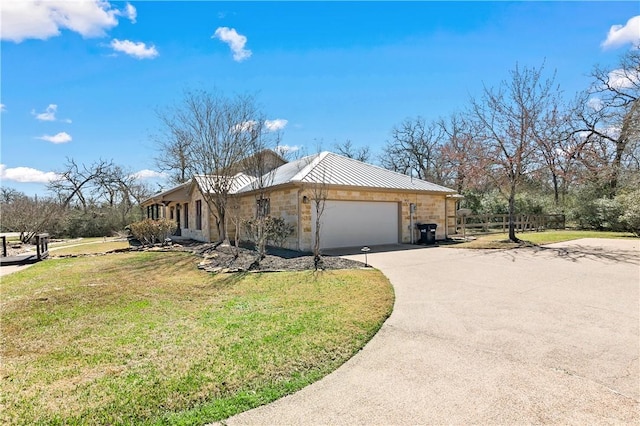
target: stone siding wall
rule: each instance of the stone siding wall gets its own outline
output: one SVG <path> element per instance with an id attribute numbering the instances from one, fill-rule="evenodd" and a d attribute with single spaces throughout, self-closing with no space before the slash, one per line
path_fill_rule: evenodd
<path id="1" fill-rule="evenodd" d="M 415 228 L 415 223 L 434 223 L 438 225 L 436 232 L 436 239 L 444 239 L 447 234 L 453 232 L 451 226 L 446 230 L 446 216 L 455 215 L 455 200 L 446 199 L 444 195 L 432 194 L 350 189 L 328 189 L 327 200 L 372 201 L 395 202 L 400 206 L 400 240 L 404 243 L 410 243 L 412 231 L 414 241 L 419 240 L 419 233 Z M 286 248 L 301 250 L 311 250 L 313 229 L 312 216 L 314 193 L 311 188 L 288 187 L 271 191 L 267 195 L 270 201 L 270 215 L 283 218 L 294 227 L 294 232 L 285 243 Z M 214 216 L 210 212 L 201 193 L 197 189 L 192 192 L 189 204 L 189 228 L 182 228 L 182 236 L 201 241 L 214 241 L 218 239 Z M 230 239 L 235 239 L 235 220 L 256 217 L 256 194 L 251 194 L 231 199 L 227 215 L 227 227 Z M 203 209 L 202 230 L 196 230 L 196 211 L 195 204 L 196 200 L 201 200 Z M 414 217 L 414 229 L 410 229 L 410 203 L 417 205 Z M 240 239 L 243 240 L 247 238 L 241 230 Z"/>
<path id="2" fill-rule="evenodd" d="M 414 241 L 420 238 L 417 229 L 410 229 L 410 203 L 416 204 L 416 211 L 414 215 L 414 223 L 437 223 L 436 239 L 444 239 L 446 235 L 445 225 L 446 221 L 445 205 L 445 196 L 436 194 L 411 193 L 342 189 L 329 189 L 327 193 L 327 200 L 370 201 L 397 202 L 400 206 L 400 214 L 401 242 L 406 243 L 411 243 L 411 232 L 414 232 Z M 300 245 L 302 250 L 310 250 L 312 246 L 312 230 L 314 226 L 312 222 L 312 211 L 315 207 L 313 190 L 306 189 L 301 192 L 301 197 L 308 196 L 309 203 L 301 203 L 301 211 L 300 224 L 301 232 Z"/>
<path id="3" fill-rule="evenodd" d="M 288 188 L 271 191 L 265 194 L 265 197 L 269 199 L 270 207 L 270 216 L 284 218 L 286 223 L 293 225 L 294 233 L 285 241 L 285 247 L 298 250 L 298 188 L 292 187 Z M 239 220 L 256 217 L 257 209 L 257 194 L 251 194 L 233 199 L 230 204 L 231 208 L 229 213 L 228 228 L 230 238 L 233 239 L 235 234 L 235 223 Z M 241 229 L 240 234 L 241 241 L 247 238 L 244 233 Z"/>
<path id="4" fill-rule="evenodd" d="M 197 241 L 202 241 L 206 242 L 210 241 L 217 240 L 217 230 L 215 230 L 215 220 L 210 213 L 205 199 L 200 191 L 196 187 L 191 194 L 188 209 L 188 222 L 189 228 L 182 228 L 182 236 L 186 238 L 190 238 Z M 200 230 L 196 229 L 196 201 L 200 199 L 202 206 L 202 225 Z M 213 223 L 214 234 L 211 233 L 210 227 L 210 223 Z M 183 220 L 183 227 L 184 225 L 184 218 Z"/>

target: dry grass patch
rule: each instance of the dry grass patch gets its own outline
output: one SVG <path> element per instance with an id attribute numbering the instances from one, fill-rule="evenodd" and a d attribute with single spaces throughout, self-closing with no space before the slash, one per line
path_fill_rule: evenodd
<path id="1" fill-rule="evenodd" d="M 476 239 L 465 242 L 452 245 L 452 247 L 461 248 L 486 249 L 507 249 L 542 245 L 584 238 L 634 238 L 634 234 L 622 232 L 591 231 L 573 230 L 548 230 L 541 232 L 529 232 L 517 233 L 516 236 L 523 241 L 519 243 L 514 243 L 508 239 L 508 234 L 501 233 L 477 236 Z"/>
<path id="2" fill-rule="evenodd" d="M 64 246 L 50 246 L 50 255 L 53 257 L 59 256 L 80 255 L 86 255 L 109 252 L 111 251 L 125 249 L 129 247 L 128 241 L 108 241 L 99 240 L 101 241 L 87 242 L 78 242 L 74 244 L 68 244 Z"/>
<path id="3" fill-rule="evenodd" d="M 196 270 L 198 259 L 185 253 L 159 253 L 147 252 L 84 258 L 49 260 L 2 279 L 2 388 L 0 421 L 5 424 L 108 424 L 205 423 L 223 418 L 290 393 L 332 371 L 353 355 L 374 335 L 392 310 L 393 292 L 387 280 L 376 270 L 348 270 L 319 273 L 306 272 L 213 276 Z"/>

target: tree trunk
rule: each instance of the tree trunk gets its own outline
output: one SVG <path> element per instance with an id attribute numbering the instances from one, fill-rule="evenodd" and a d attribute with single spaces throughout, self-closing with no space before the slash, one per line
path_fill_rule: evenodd
<path id="1" fill-rule="evenodd" d="M 512 183 L 509 199 L 509 240 L 516 242 L 516 243 L 521 241 L 516 237 L 515 232 L 515 204 L 516 186 Z"/>
<path id="2" fill-rule="evenodd" d="M 616 153 L 612 164 L 612 168 L 610 177 L 609 182 L 609 198 L 611 199 L 615 198 L 617 192 L 618 180 L 622 163 L 623 154 L 626 147 L 626 140 L 621 140 L 622 136 L 616 143 Z"/>
<path id="3" fill-rule="evenodd" d="M 559 189 L 558 178 L 556 174 L 557 173 L 552 173 L 552 179 L 554 190 L 554 199 L 556 208 L 559 204 Z"/>

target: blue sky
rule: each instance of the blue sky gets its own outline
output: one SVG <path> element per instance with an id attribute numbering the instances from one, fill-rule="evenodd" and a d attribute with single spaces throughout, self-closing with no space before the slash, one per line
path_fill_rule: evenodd
<path id="1" fill-rule="evenodd" d="M 557 81 L 568 98 L 589 86 L 588 74 L 596 64 L 613 67 L 622 53 L 640 39 L 640 8 L 637 2 L 158 2 L 137 1 L 125 2 L 52 0 L 39 3 L 31 0 L 3 0 L 1 7 L 1 139 L 0 176 L 2 184 L 30 194 L 45 194 L 45 182 L 62 169 L 67 157 L 88 164 L 99 159 L 110 160 L 141 176 L 155 176 L 153 135 L 160 129 L 155 110 L 179 103 L 185 88 L 219 89 L 227 94 L 254 93 L 267 116 L 282 129 L 282 144 L 311 153 L 350 139 L 355 146 L 369 146 L 375 154 L 389 140 L 391 128 L 409 116 L 436 119 L 467 107 L 470 96 L 478 95 L 484 85 L 497 86 L 517 64 L 538 67 L 544 62 L 549 72 L 557 71 Z"/>

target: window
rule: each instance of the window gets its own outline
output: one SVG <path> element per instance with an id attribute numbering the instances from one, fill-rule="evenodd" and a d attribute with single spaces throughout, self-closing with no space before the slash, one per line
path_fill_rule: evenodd
<path id="1" fill-rule="evenodd" d="M 256 203 L 256 216 L 259 217 L 264 217 L 269 216 L 270 212 L 270 199 L 266 198 L 262 198 L 264 199 L 258 199 Z"/>
<path id="2" fill-rule="evenodd" d="M 184 228 L 187 229 L 189 228 L 189 216 L 188 203 L 185 203 L 184 206 Z"/>
<path id="3" fill-rule="evenodd" d="M 173 220 L 174 218 L 174 207 L 170 207 L 170 219 Z"/>
<path id="4" fill-rule="evenodd" d="M 159 218 L 159 205 L 157 204 L 155 204 L 151 206 L 150 214 L 150 218 L 153 220 L 155 220 Z"/>
<path id="5" fill-rule="evenodd" d="M 195 203 L 196 209 L 196 213 L 195 211 L 196 217 L 196 229 L 201 231 L 202 227 L 202 209 L 201 200 L 196 200 L 196 205 Z"/>

